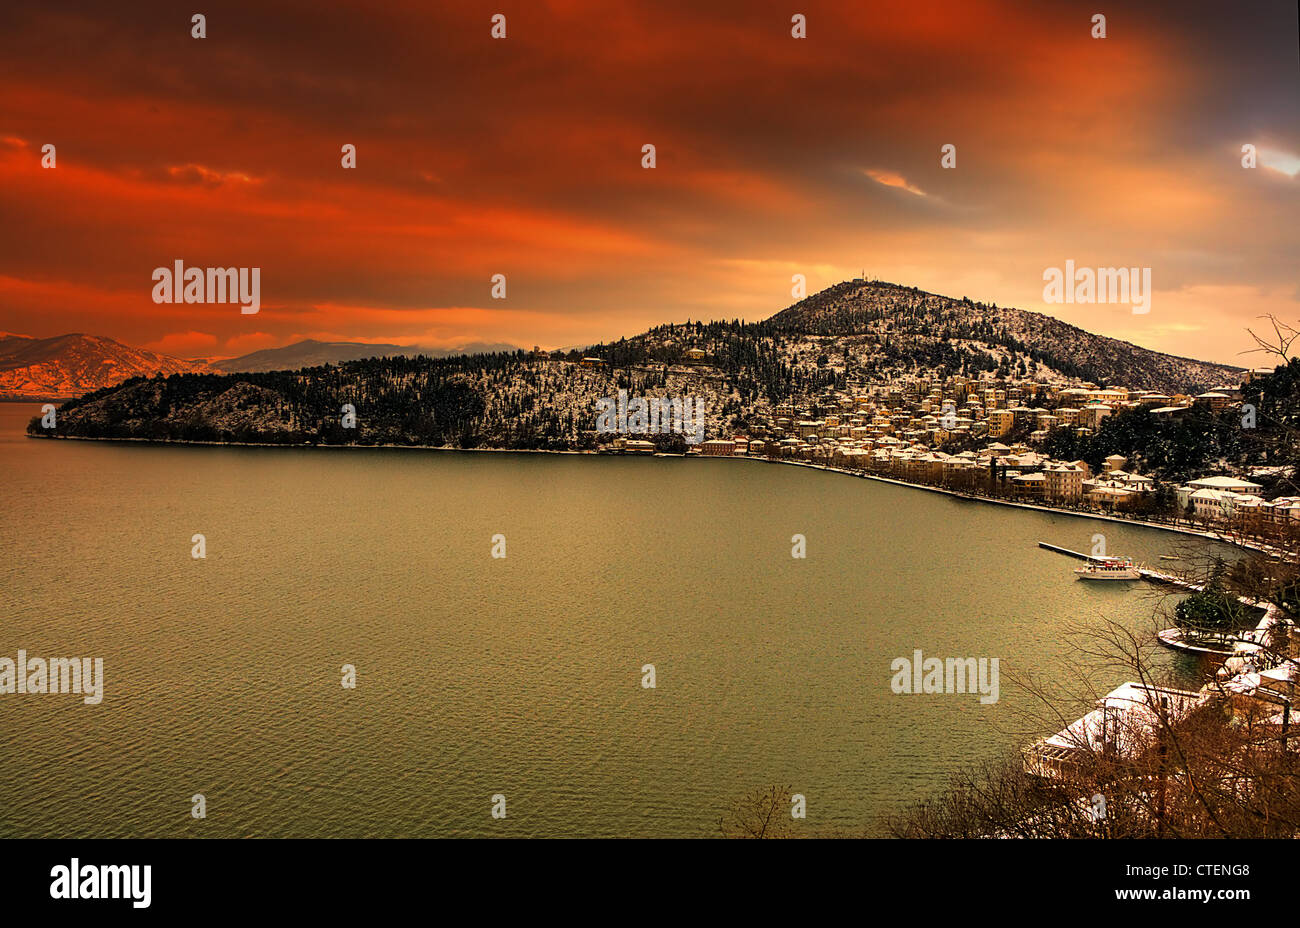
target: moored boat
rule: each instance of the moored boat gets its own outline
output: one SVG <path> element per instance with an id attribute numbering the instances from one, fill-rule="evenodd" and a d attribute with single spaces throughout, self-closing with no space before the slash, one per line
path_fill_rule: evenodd
<path id="1" fill-rule="evenodd" d="M 1089 580 L 1115 580 L 1124 581 L 1141 579 L 1141 574 L 1138 568 L 1130 558 L 1111 557 L 1095 558 L 1086 566 L 1074 569 L 1078 579 Z"/>

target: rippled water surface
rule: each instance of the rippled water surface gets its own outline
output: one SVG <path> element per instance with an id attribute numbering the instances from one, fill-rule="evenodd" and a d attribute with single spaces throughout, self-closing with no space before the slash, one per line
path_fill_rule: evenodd
<path id="1" fill-rule="evenodd" d="M 996 754 L 1014 742 L 1003 724 L 1027 697 L 1005 679 L 1008 669 L 1064 673 L 1073 661 L 1062 630 L 1107 616 L 1142 625 L 1155 606 L 1149 589 L 1076 583 L 1072 560 L 1036 548 L 1037 540 L 1085 550 L 1102 530 L 1112 551 L 1151 560 L 1188 542 L 1170 533 L 968 502 L 811 469 L 751 462 L 387 450 L 228 448 L 29 440 L 21 432 L 34 406 L 0 403 L 0 591 L 0 655 L 102 656 L 106 681 L 100 706 L 69 695 L 0 695 L 0 836 L 702 836 L 716 833 L 718 816 L 746 791 L 776 782 L 808 796 L 809 831 L 868 833 L 883 815 L 941 786 L 952 768 Z M 1003 670 L 1001 702 L 984 707 L 972 696 L 893 695 L 889 662 L 919 648 L 928 656 L 998 656 Z M 507 796 L 507 819 L 490 818 L 490 796 Z M 807 560 L 790 557 L 792 534 L 807 536 Z M 193 794 L 207 796 L 207 820 L 190 818 Z M 342 664 L 357 666 L 357 689 L 340 686 Z M 206 535 L 207 560 L 190 557 L 193 534 Z M 507 558 L 489 557 L 494 534 L 507 535 Z M 657 689 L 640 687 L 645 663 L 656 665 Z"/>

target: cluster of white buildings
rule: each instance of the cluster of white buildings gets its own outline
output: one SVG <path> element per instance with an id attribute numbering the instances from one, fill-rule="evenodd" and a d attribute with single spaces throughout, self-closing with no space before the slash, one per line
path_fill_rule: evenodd
<path id="1" fill-rule="evenodd" d="M 1088 383 L 1068 387 L 1029 380 L 998 380 L 986 374 L 979 378 L 911 376 L 879 385 L 850 381 L 847 393 L 827 392 L 806 407 L 788 403 L 776 405 L 765 419 L 760 435 L 793 450 L 784 456 L 801 456 L 803 443 L 872 452 L 897 446 L 935 449 L 992 442 L 1005 438 L 1035 446 L 1057 429 L 1070 429 L 1085 435 L 1097 430 L 1105 419 L 1127 408 L 1147 408 L 1153 415 L 1177 418 L 1198 405 L 1217 412 L 1241 404 L 1241 387 L 1224 387 L 1197 395 L 1169 395 L 1114 386 L 1102 387 Z M 713 455 L 755 453 L 747 439 L 716 439 L 702 452 Z"/>
<path id="2" fill-rule="evenodd" d="M 1056 429 L 1069 428 L 1086 433 L 1097 430 L 1106 418 L 1128 408 L 1148 408 L 1153 415 L 1176 417 L 1199 405 L 1217 412 L 1241 402 L 1240 387 L 1224 387 L 1195 396 L 1180 394 L 1168 395 L 1113 386 L 1103 387 L 1087 383 L 1067 388 L 1030 380 L 1005 381 L 982 378 L 950 377 L 946 379 L 912 376 L 892 383 L 867 385 L 851 382 L 849 395 L 825 395 L 815 404 L 814 415 L 802 416 L 793 404 L 778 405 L 772 412 L 772 428 L 779 434 L 808 439 L 850 441 L 887 436 L 936 448 L 962 439 L 997 440 L 1017 430 L 1031 444 L 1038 444 Z"/>
<path id="3" fill-rule="evenodd" d="M 1011 498 L 1063 503 L 1080 503 L 1104 510 L 1126 510 L 1160 488 L 1153 477 L 1125 469 L 1126 458 L 1112 454 L 1096 475 L 1085 461 L 1057 461 L 1036 452 L 1023 443 L 1010 446 L 995 442 L 980 449 L 952 454 L 885 435 L 877 438 L 843 442 L 790 437 L 782 439 L 715 439 L 704 442 L 700 452 L 705 455 L 781 458 L 865 472 L 909 482 L 972 490 L 988 488 L 991 480 Z M 1208 476 L 1174 488 L 1178 517 L 1254 531 L 1273 525 L 1300 525 L 1300 496 L 1263 500 L 1261 484 L 1230 476 Z"/>
<path id="4" fill-rule="evenodd" d="M 1219 412 L 1241 402 L 1241 388 L 1225 387 L 1196 396 L 1163 394 L 1087 384 L 1065 388 L 1033 381 L 912 377 L 895 383 L 866 385 L 851 382 L 849 394 L 826 393 L 805 408 L 789 403 L 775 406 L 757 437 L 715 438 L 704 442 L 698 452 L 708 456 L 744 456 L 789 459 L 866 472 L 912 482 L 974 490 L 988 489 L 1014 498 L 1083 505 L 1105 510 L 1134 508 L 1160 489 L 1152 477 L 1126 469 L 1125 457 L 1113 455 L 1095 475 L 1084 461 L 1052 460 L 1032 448 L 1055 428 L 1072 428 L 1085 432 L 1098 428 L 1105 418 L 1124 408 L 1145 407 L 1154 415 L 1177 416 L 1199 404 Z M 1260 484 L 1231 477 L 1206 477 L 1175 489 L 1178 516 L 1206 522 L 1237 523 L 1247 527 L 1300 520 L 1300 497 L 1264 501 Z M 1021 439 L 1010 445 L 996 440 L 1015 430 Z M 952 445 L 969 449 L 948 453 Z M 1164 495 L 1162 508 L 1172 502 Z"/>
<path id="5" fill-rule="evenodd" d="M 1155 483 L 1151 477 L 1122 470 L 1125 459 L 1117 455 L 1107 460 L 1107 467 L 1095 475 L 1085 461 L 1057 461 L 1032 450 L 1027 445 L 992 443 L 977 451 L 970 450 L 952 454 L 887 436 L 850 443 L 796 439 L 765 440 L 740 438 L 704 441 L 701 454 L 713 456 L 748 456 L 796 460 L 879 475 L 904 481 L 972 490 L 985 488 L 994 480 L 1002 491 L 1015 498 L 1061 502 L 1081 502 L 1107 509 L 1154 491 Z"/>
<path id="6" fill-rule="evenodd" d="M 1262 498 L 1262 485 L 1250 481 L 1226 476 L 1211 476 L 1189 482 L 1176 490 L 1178 505 L 1183 512 L 1201 521 L 1234 525 L 1245 530 L 1257 529 L 1270 524 L 1278 525 L 1300 523 L 1300 497 L 1283 497 L 1268 501 Z"/>
<path id="7" fill-rule="evenodd" d="M 805 405 L 781 403 L 762 416 L 752 436 L 712 437 L 688 452 L 708 456 L 743 456 L 795 460 L 886 476 L 909 482 L 1108 510 L 1151 510 L 1147 504 L 1159 490 L 1158 511 L 1168 512 L 1176 500 L 1176 516 L 1250 530 L 1300 523 L 1300 496 L 1264 501 L 1260 484 L 1234 477 L 1209 476 L 1174 489 L 1173 497 L 1150 476 L 1126 469 L 1127 460 L 1115 454 L 1095 475 L 1085 461 L 1054 460 L 1033 449 L 1054 430 L 1068 428 L 1085 435 L 1099 428 L 1106 418 L 1128 408 L 1146 408 L 1152 415 L 1178 417 L 1198 405 L 1219 413 L 1242 403 L 1241 387 L 1223 387 L 1197 395 L 1173 395 L 1086 383 L 1063 386 L 1028 380 L 1003 380 L 984 373 L 980 378 L 912 376 L 885 383 L 849 382 L 847 392 L 828 391 Z M 615 443 L 623 453 L 654 454 L 653 443 L 631 436 Z"/>
<path id="8" fill-rule="evenodd" d="M 1206 712 L 1240 731 L 1252 733 L 1254 743 L 1244 748 L 1257 754 L 1256 761 L 1297 749 L 1299 739 L 1289 733 L 1294 730 L 1294 709 L 1300 694 L 1300 639 L 1295 634 L 1295 622 L 1272 604 L 1255 603 L 1266 611 L 1253 631 L 1240 630 L 1213 644 L 1202 640 L 1190 643 L 1199 646 L 1210 644 L 1223 659 L 1213 679 L 1195 691 L 1160 687 L 1145 681 L 1125 683 L 1108 694 L 1090 712 L 1052 736 L 1035 741 L 1024 752 L 1025 771 L 1044 778 L 1069 777 L 1095 770 L 1095 762 L 1103 758 L 1114 764 L 1148 764 L 1161 746 L 1161 733 L 1166 725 L 1178 728 Z M 1239 772 L 1229 765 L 1221 770 L 1226 781 L 1239 777 Z M 1159 633 L 1162 641 L 1169 635 L 1178 630 L 1172 629 Z"/>

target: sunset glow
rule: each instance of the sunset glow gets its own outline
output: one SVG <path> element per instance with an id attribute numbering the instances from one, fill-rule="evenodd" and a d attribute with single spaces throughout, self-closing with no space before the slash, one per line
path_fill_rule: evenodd
<path id="1" fill-rule="evenodd" d="M 1295 85 L 1295 5 L 1263 2 L 1239 9 L 1181 4 L 1112 16 L 1104 42 L 1088 36 L 1092 8 L 1075 3 L 804 3 L 809 39 L 792 42 L 788 4 L 606 4 L 555 0 L 508 9 L 509 39 L 490 39 L 488 4 L 300 4 L 271 12 L 254 3 L 209 4 L 207 40 L 190 39 L 187 10 L 142 4 L 131 10 L 91 3 L 13 8 L 0 15 L 0 207 L 6 218 L 0 250 L 0 329 L 41 336 L 84 330 L 179 356 L 226 356 L 307 337 L 441 347 L 477 341 L 561 347 L 620 337 L 669 320 L 766 317 L 790 304 L 790 275 L 805 273 L 810 292 L 862 273 L 936 292 L 1048 312 L 1087 329 L 1171 353 L 1249 365 L 1247 328 L 1266 312 L 1297 320 L 1297 179 L 1300 121 L 1294 98 L 1269 90 Z M 150 271 L 178 259 L 197 265 L 262 267 L 262 311 L 245 317 L 227 305 L 155 305 L 150 299 Z M 1152 312 L 1043 304 L 1041 271 L 1070 259 L 1082 265 L 1152 267 Z M 1241 167 L 1244 144 L 1258 147 L 1261 171 Z M 491 300 L 489 279 L 507 275 L 508 299 Z M 42 145 L 57 145 L 57 169 L 41 168 Z M 357 146 L 356 170 L 340 167 L 342 145 Z M 956 169 L 940 168 L 942 145 L 956 145 Z M 641 168 L 641 145 L 656 145 L 656 169 Z"/>

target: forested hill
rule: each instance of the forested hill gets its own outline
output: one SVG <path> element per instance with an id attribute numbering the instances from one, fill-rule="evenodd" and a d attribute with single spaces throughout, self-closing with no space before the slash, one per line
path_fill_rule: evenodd
<path id="1" fill-rule="evenodd" d="M 1096 433 L 1081 436 L 1068 429 L 1056 430 L 1045 443 L 1043 453 L 1061 460 L 1084 460 L 1097 469 L 1109 455 L 1124 455 L 1128 460 L 1127 467 L 1171 481 L 1184 481 L 1210 473 L 1251 473 L 1253 479 L 1274 490 L 1274 495 L 1300 495 L 1300 403 L 1300 360 L 1293 360 L 1266 376 L 1258 377 L 1242 388 L 1243 407 L 1217 413 L 1195 406 L 1179 417 L 1152 416 L 1146 409 L 1132 409 L 1107 418 Z"/>
<path id="2" fill-rule="evenodd" d="M 809 297 L 770 318 L 763 327 L 770 331 L 802 336 L 857 336 L 880 355 L 954 365 L 974 359 L 985 370 L 986 359 L 998 361 L 1009 357 L 1016 372 L 1033 376 L 1039 367 L 1082 380 L 1169 393 L 1207 390 L 1217 386 L 1240 383 L 1241 369 L 1159 353 L 1122 341 L 1090 333 L 1047 315 L 938 295 L 883 282 L 857 280 L 838 284 Z"/>
<path id="3" fill-rule="evenodd" d="M 746 429 L 755 416 L 784 401 L 808 402 L 827 390 L 848 390 L 849 380 L 879 382 L 900 374 L 1025 376 L 1062 384 L 1076 378 L 1168 392 L 1188 392 L 1240 381 L 1240 370 L 1167 356 L 1089 334 L 1041 316 L 956 300 L 890 284 L 856 281 L 834 286 L 760 323 L 720 322 L 664 325 L 637 336 L 556 357 L 536 357 L 522 351 L 439 358 L 405 356 L 363 359 L 299 370 L 136 378 L 65 403 L 52 433 L 34 425 L 32 434 L 273 443 L 382 443 L 469 447 L 567 449 L 592 447 L 596 400 L 624 388 L 634 395 L 689 396 L 701 399 L 708 412 L 707 437 Z M 346 406 L 356 410 L 356 428 L 345 428 Z M 583 356 L 599 357 L 605 364 L 584 366 Z"/>
<path id="4" fill-rule="evenodd" d="M 626 388 L 634 395 L 688 395 L 701 398 L 709 414 L 708 435 L 719 434 L 723 413 L 741 409 L 726 378 L 696 371 L 628 370 L 611 372 L 561 360 L 539 359 L 517 352 L 441 358 L 415 357 L 374 358 L 296 371 L 182 375 L 137 379 L 69 401 L 57 410 L 55 429 L 47 430 L 34 418 L 28 433 L 43 437 L 139 438 L 164 440 L 270 443 L 385 444 L 561 450 L 594 447 L 595 400 Z M 349 407 L 355 414 L 355 429 L 344 426 Z"/>
<path id="5" fill-rule="evenodd" d="M 1108 455 L 1121 454 L 1127 459 L 1127 467 L 1166 480 L 1179 482 L 1211 473 L 1249 473 L 1275 495 L 1300 495 L 1300 393 L 1300 359 L 1296 359 L 1243 386 L 1243 408 L 1232 408 L 1216 414 L 1203 407 L 1193 407 L 1178 417 L 1158 417 L 1143 409 L 1128 410 L 1107 418 L 1096 432 L 1085 437 L 1064 429 L 1051 433 L 1042 452 L 1061 460 L 1085 460 L 1095 469 L 1100 468 Z"/>

